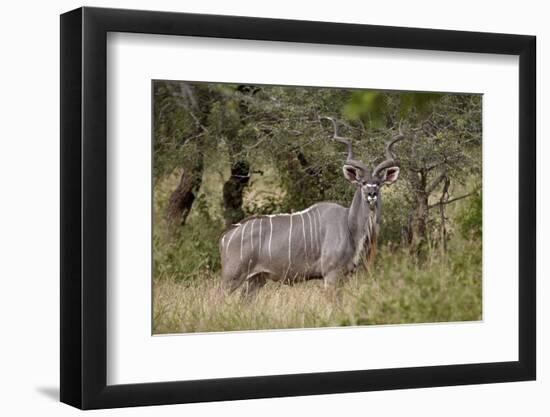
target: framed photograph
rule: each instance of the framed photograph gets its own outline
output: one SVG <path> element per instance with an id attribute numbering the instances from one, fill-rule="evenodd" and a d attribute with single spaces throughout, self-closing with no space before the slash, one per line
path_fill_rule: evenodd
<path id="1" fill-rule="evenodd" d="M 85 409 L 534 380 L 536 375 L 535 37 L 531 36 L 99 8 L 81 8 L 61 15 L 61 401 Z"/>

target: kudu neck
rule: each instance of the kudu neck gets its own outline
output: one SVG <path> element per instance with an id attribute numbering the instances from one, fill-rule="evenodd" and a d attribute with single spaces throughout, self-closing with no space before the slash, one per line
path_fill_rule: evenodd
<path id="1" fill-rule="evenodd" d="M 361 189 L 359 186 L 356 191 L 348 212 L 348 226 L 353 239 L 356 244 L 360 244 L 364 242 L 366 234 L 371 234 L 370 238 L 372 239 L 372 234 L 376 232 L 376 225 L 378 221 L 378 213 L 380 205 L 380 196 L 378 196 L 378 200 L 373 208 L 363 198 Z"/>

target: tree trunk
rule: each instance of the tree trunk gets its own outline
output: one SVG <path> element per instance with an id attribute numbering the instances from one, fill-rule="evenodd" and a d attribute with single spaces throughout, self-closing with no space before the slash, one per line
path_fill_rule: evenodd
<path id="1" fill-rule="evenodd" d="M 183 169 L 178 186 L 171 194 L 166 212 L 166 220 L 174 226 L 179 222 L 181 226 L 185 225 L 188 216 L 190 212 L 197 193 L 201 185 L 203 172 L 204 168 L 203 163 L 203 150 L 199 143 L 197 152 L 197 156 L 190 167 Z M 179 99 L 179 104 L 182 109 L 189 113 L 195 122 L 195 129 L 197 134 L 209 133 L 205 126 L 210 111 L 210 91 L 200 88 L 196 88 L 186 83 L 169 83 L 171 94 Z M 181 147 L 185 144 L 187 140 L 182 140 Z"/>
<path id="2" fill-rule="evenodd" d="M 170 223 L 184 225 L 189 214 L 193 203 L 196 197 L 196 193 L 200 187 L 202 180 L 203 167 L 202 158 L 193 166 L 191 170 L 183 170 L 177 187 L 171 194 L 166 212 L 166 218 Z"/>
<path id="3" fill-rule="evenodd" d="M 446 252 L 447 246 L 447 231 L 446 226 L 445 205 L 449 198 L 449 194 L 448 192 L 450 185 L 450 180 L 447 176 L 444 181 L 444 184 L 442 192 L 439 203 L 440 225 L 440 248 L 441 252 Z"/>
<path id="4" fill-rule="evenodd" d="M 251 175 L 249 162 L 245 160 L 242 154 L 242 149 L 244 138 L 239 136 L 238 130 L 226 132 L 228 139 L 228 149 L 231 162 L 232 161 L 230 178 L 224 183 L 223 190 L 223 213 L 226 227 L 228 227 L 244 218 L 245 215 L 242 207 L 244 191 L 250 180 Z M 249 102 L 241 98 L 238 102 L 240 122 L 241 128 L 246 125 L 246 116 L 250 115 Z M 244 95 L 252 96 L 261 91 L 261 88 L 253 85 L 238 85 L 237 90 Z"/>
<path id="5" fill-rule="evenodd" d="M 410 222 L 410 237 L 411 251 L 415 254 L 420 255 L 427 241 L 427 227 L 429 206 L 428 205 L 428 199 L 429 195 L 426 189 L 427 185 L 427 177 L 426 172 L 422 171 L 417 174 L 414 174 L 411 181 L 412 187 L 415 191 L 415 204 Z"/>
<path id="6" fill-rule="evenodd" d="M 236 161 L 231 167 L 231 176 L 225 183 L 223 187 L 223 194 L 224 212 L 225 226 L 228 227 L 232 224 L 236 223 L 244 217 L 244 212 L 242 208 L 243 199 L 243 195 L 245 188 L 248 184 L 250 179 L 250 167 L 247 161 Z"/>
<path id="7" fill-rule="evenodd" d="M 424 192 L 418 192 L 416 198 L 416 205 L 412 223 L 412 247 L 415 252 L 420 252 L 423 248 L 427 240 L 427 230 L 428 208 L 428 195 Z"/>

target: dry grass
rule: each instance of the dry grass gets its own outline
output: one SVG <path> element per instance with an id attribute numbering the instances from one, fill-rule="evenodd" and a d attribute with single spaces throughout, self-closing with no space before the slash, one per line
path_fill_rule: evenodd
<path id="1" fill-rule="evenodd" d="M 223 331 L 325 327 L 377 324 L 417 323 L 480 320 L 482 311 L 481 264 L 481 249 L 476 242 L 459 241 L 447 254 L 432 253 L 423 264 L 411 264 L 411 258 L 406 252 L 394 253 L 382 250 L 372 273 L 360 272 L 353 275 L 341 286 L 341 296 L 337 301 L 322 288 L 322 281 L 312 281 L 291 286 L 269 282 L 253 301 L 244 301 L 239 294 L 224 297 L 218 290 L 220 284 L 216 275 L 206 275 L 193 281 L 180 281 L 166 276 L 155 280 L 154 289 L 154 333 L 218 332 Z"/>

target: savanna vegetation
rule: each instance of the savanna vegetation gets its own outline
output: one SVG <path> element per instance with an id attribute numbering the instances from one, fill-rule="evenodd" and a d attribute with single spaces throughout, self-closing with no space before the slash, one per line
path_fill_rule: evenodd
<path id="1" fill-rule="evenodd" d="M 477 320 L 482 318 L 482 172 L 482 97 L 478 95 L 420 93 L 154 81 L 154 130 L 153 333 L 168 333 Z M 225 228 L 249 215 L 299 211 L 319 201 L 335 201 L 348 206 L 356 189 L 341 174 L 346 149 L 332 139 L 332 127 L 321 120 L 326 116 L 339 120 L 341 134 L 353 139 L 354 153 L 370 166 L 384 158 L 384 144 L 400 131 L 406 136 L 394 149 L 401 168 L 400 179 L 382 192 L 382 220 L 376 259 L 368 268 L 360 268 L 343 283 L 339 300 L 330 299 L 319 280 L 290 286 L 269 282 L 253 300 L 244 301 L 238 293 L 225 297 L 219 290 L 220 261 L 218 239 Z"/>

